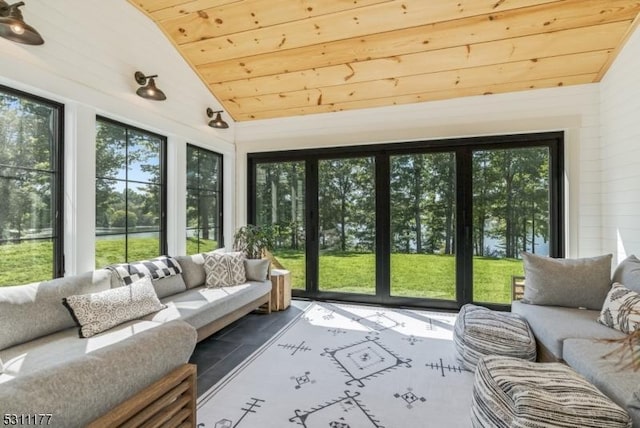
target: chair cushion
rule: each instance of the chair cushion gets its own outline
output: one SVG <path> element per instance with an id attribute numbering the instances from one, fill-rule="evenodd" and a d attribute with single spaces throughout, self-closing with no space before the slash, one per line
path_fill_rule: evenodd
<path id="1" fill-rule="evenodd" d="M 458 315 L 454 328 L 454 342 L 459 362 L 464 368 L 473 371 L 479 359 L 486 355 L 497 355 L 510 356 L 535 361 L 536 357 L 536 344 L 534 336 L 525 320 L 517 314 L 493 311 L 483 307 L 467 304 L 462 307 Z"/>
<path id="2" fill-rule="evenodd" d="M 508 357 L 496 356 L 488 356 L 481 359 L 478 363 L 474 382 L 471 417 L 473 427 L 520 428 L 540 427 L 623 428 L 631 428 L 631 420 L 627 412 L 608 398 L 568 366 L 561 363 L 536 363 Z"/>

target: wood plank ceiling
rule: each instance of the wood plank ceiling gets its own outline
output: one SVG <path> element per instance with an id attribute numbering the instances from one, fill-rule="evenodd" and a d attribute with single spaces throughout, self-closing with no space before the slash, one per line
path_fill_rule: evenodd
<path id="1" fill-rule="evenodd" d="M 502 93 L 529 89 L 596 82 L 600 80 L 639 19 L 640 1 L 632 0 L 128 0 L 157 23 L 235 121 L 282 117 L 438 100 L 475 95 Z"/>

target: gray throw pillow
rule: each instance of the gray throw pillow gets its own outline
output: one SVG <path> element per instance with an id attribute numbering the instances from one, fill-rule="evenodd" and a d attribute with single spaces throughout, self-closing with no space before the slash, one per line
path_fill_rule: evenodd
<path id="1" fill-rule="evenodd" d="M 634 291 L 640 294 L 640 260 L 634 255 L 630 255 L 617 266 L 613 276 L 613 282 L 617 282 Z"/>
<path id="2" fill-rule="evenodd" d="M 129 285 L 103 291 L 97 293 L 81 295 L 74 295 L 63 299 L 63 303 L 70 311 L 74 318 L 80 326 L 80 337 L 87 338 L 130 320 L 137 319 L 149 314 L 167 308 L 159 300 L 149 277 L 144 277 Z"/>
<path id="3" fill-rule="evenodd" d="M 268 279 L 268 275 L 270 266 L 270 259 L 245 259 L 244 264 L 246 276 L 247 281 L 264 281 Z"/>
<path id="4" fill-rule="evenodd" d="M 579 308 L 580 307 L 595 310 L 600 310 L 611 285 L 611 254 L 592 258 L 570 259 L 558 259 L 543 257 L 528 253 L 522 253 L 525 275 L 525 286 L 523 302 L 533 304 Z"/>

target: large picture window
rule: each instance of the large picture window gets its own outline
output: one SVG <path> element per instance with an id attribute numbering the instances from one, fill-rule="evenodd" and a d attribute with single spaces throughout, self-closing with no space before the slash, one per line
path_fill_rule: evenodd
<path id="1" fill-rule="evenodd" d="M 294 294 L 306 297 L 455 309 L 465 303 L 476 302 L 489 306 L 503 307 L 511 302 L 511 278 L 523 275 L 522 251 L 557 257 L 563 256 L 562 203 L 563 133 L 485 137 L 284 152 L 254 153 L 248 155 L 249 210 L 248 217 L 254 224 L 274 226 L 273 253 L 279 263 L 292 272 Z"/>
<path id="2" fill-rule="evenodd" d="M 213 250 L 223 246 L 222 235 L 222 155 L 193 145 L 187 145 L 187 193 L 186 197 L 187 215 L 187 240 L 186 244 L 187 254 L 194 254 Z"/>
<path id="3" fill-rule="evenodd" d="M 96 140 L 96 267 L 103 267 L 110 264 L 147 259 L 166 253 L 166 164 L 165 160 L 166 138 L 155 134 L 100 117 L 97 119 Z"/>
<path id="4" fill-rule="evenodd" d="M 2 198 L 0 205 L 0 286 L 15 285 L 49 279 L 63 275 L 62 210 L 63 164 L 63 106 L 47 100 L 0 86 L 0 194 Z"/>

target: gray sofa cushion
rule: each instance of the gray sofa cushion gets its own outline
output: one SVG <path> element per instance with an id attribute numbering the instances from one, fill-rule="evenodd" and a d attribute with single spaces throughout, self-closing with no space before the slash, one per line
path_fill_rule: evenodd
<path id="1" fill-rule="evenodd" d="M 165 297 L 185 291 L 187 288 L 183 278 L 181 274 L 179 274 L 163 278 L 157 279 L 153 279 L 152 282 L 157 295 L 160 299 Z"/>
<path id="2" fill-rule="evenodd" d="M 67 356 L 65 360 L 41 370 L 28 373 L 0 384 L 0 400 L 3 412 L 23 414 L 43 412 L 53 413 L 51 426 L 68 428 L 83 427 L 120 403 L 188 361 L 196 343 L 196 331 L 183 321 L 173 321 L 138 333 L 134 336 L 86 354 Z M 79 339 L 75 337 L 75 341 L 89 341 L 93 339 Z"/>
<path id="3" fill-rule="evenodd" d="M 592 258 L 572 259 L 555 259 L 522 252 L 526 280 L 523 301 L 539 305 L 550 305 L 576 308 L 581 307 L 589 309 L 600 310 L 611 284 L 611 254 Z"/>
<path id="4" fill-rule="evenodd" d="M 162 322 L 173 319 L 182 319 L 196 328 L 200 328 L 233 311 L 271 292 L 271 281 L 249 282 L 241 285 L 218 288 L 211 288 L 201 287 L 193 289 L 162 299 L 162 303 L 166 304 L 167 308 L 155 314 L 150 315 L 144 319 Z"/>
<path id="5" fill-rule="evenodd" d="M 204 257 L 202 253 L 189 256 L 175 256 L 176 259 L 181 266 L 183 271 L 182 274 L 187 289 L 190 289 L 202 286 L 205 282 Z"/>
<path id="6" fill-rule="evenodd" d="M 600 324 L 595 320 L 600 316 L 600 311 L 571 308 L 566 308 L 554 306 L 542 306 L 529 304 L 515 300 L 512 304 L 512 311 L 524 317 L 529 324 L 537 340 L 541 343 L 558 359 L 563 359 L 563 343 L 566 338 L 590 338 L 615 339 L 626 336 L 623 333 Z"/>
<path id="7" fill-rule="evenodd" d="M 586 378 L 619 405 L 627 409 L 633 421 L 633 426 L 640 426 L 640 371 L 635 372 L 629 369 L 622 370 L 622 366 L 618 364 L 619 357 L 615 355 L 607 358 L 602 358 L 617 346 L 588 339 L 567 339 L 564 344 L 564 359 L 569 365 Z"/>
<path id="8" fill-rule="evenodd" d="M 613 281 L 623 284 L 626 287 L 636 292 L 640 293 L 640 260 L 634 255 L 630 255 L 617 266 L 613 276 Z"/>
<path id="9" fill-rule="evenodd" d="M 263 281 L 269 278 L 270 259 L 245 259 L 244 262 L 246 277 L 247 281 Z"/>
<path id="10" fill-rule="evenodd" d="M 0 344 L 0 350 L 58 331 L 73 327 L 75 323 L 69 312 L 62 304 L 62 299 L 71 295 L 92 293 L 102 291 L 110 288 L 111 273 L 107 270 L 103 269 L 80 275 L 25 285 L 0 288 Z"/>

